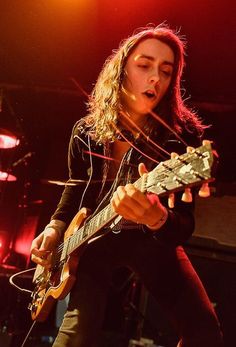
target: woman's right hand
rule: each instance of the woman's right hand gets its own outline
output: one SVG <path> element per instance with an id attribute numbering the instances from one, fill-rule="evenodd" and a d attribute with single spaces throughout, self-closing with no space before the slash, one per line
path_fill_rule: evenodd
<path id="1" fill-rule="evenodd" d="M 51 259 L 52 251 L 55 249 L 58 244 L 60 240 L 60 232 L 52 227 L 47 226 L 32 242 L 31 249 L 31 260 L 37 264 L 38 264 L 45 267 L 50 267 L 51 263 Z"/>

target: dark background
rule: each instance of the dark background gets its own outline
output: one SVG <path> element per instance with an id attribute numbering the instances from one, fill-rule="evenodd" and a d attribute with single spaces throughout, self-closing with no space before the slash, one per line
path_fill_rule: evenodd
<path id="1" fill-rule="evenodd" d="M 235 0 L 181 0 L 177 1 L 171 0 L 116 0 L 0 0 L 0 128 L 7 129 L 20 137 L 20 144 L 16 149 L 0 150 L 0 171 L 10 171 L 17 178 L 16 182 L 0 182 L 0 232 L 8 235 L 8 243 L 15 242 L 21 233 L 28 232 L 28 224 L 33 237 L 46 223 L 55 206 L 63 187 L 47 180 L 64 181 L 67 177 L 67 146 L 72 126 L 76 120 L 85 114 L 86 97 L 76 83 L 89 94 L 106 58 L 118 45 L 121 40 L 131 34 L 135 29 L 151 23 L 158 24 L 165 21 L 173 29 L 179 30 L 187 39 L 186 67 L 183 78 L 184 95 L 206 123 L 211 125 L 205 136 L 214 140 L 220 157 L 220 162 L 214 189 L 215 193 L 210 204 L 201 205 L 197 210 L 198 228 L 187 249 L 214 301 L 219 303 L 219 311 L 229 347 L 234 339 L 233 323 L 235 319 L 235 257 L 236 243 L 234 217 L 236 182 L 236 152 L 234 143 L 236 123 L 235 119 L 236 103 L 236 47 Z M 161 324 L 163 314 L 155 307 L 150 297 L 146 314 L 149 319 L 159 325 L 155 329 L 169 336 L 173 334 L 166 325 Z M 14 317 L 11 306 L 3 318 L 12 315 L 15 326 L 19 315 L 24 311 L 21 306 L 25 306 L 24 300 L 10 292 L 19 305 Z M 111 304 L 107 314 L 107 320 L 112 321 L 118 308 Z M 10 264 L 20 267 L 24 266 L 19 257 L 13 257 Z M 111 291 L 111 301 L 122 301 L 116 291 Z M 208 223 L 205 229 L 203 215 L 211 215 L 212 223 Z M 217 233 L 219 223 L 216 217 L 222 216 L 220 230 L 222 238 Z M 28 159 L 14 166 L 12 165 L 29 153 Z M 147 335 L 155 335 L 149 328 L 147 323 L 144 328 Z M 5 282 L 9 273 L 3 272 L 2 278 Z M 106 323 L 107 330 L 118 330 Z M 122 279 L 123 274 L 118 274 L 117 280 Z M 11 346 L 17 347 L 17 342 L 12 342 Z"/>
<path id="2" fill-rule="evenodd" d="M 223 160 L 231 161 L 229 170 L 224 169 L 224 180 L 235 180 L 235 166 L 230 159 L 235 154 L 233 140 L 236 88 L 235 79 L 236 73 L 235 60 L 236 46 L 235 4 L 233 0 L 217 1 L 213 0 L 203 1 L 169 0 L 165 1 L 151 0 L 124 1 L 94 0 L 72 0 L 68 1 L 44 0 L 34 1 L 28 0 L 8 1 L 0 0 L 0 86 L 3 99 L 1 118 L 7 117 L 11 129 L 15 129 L 24 136 L 21 148 L 26 144 L 28 150 L 37 150 L 39 173 L 47 178 L 66 178 L 65 159 L 68 139 L 73 122 L 84 114 L 86 98 L 76 86 L 75 79 L 86 92 L 90 92 L 101 68 L 105 60 L 112 50 L 117 48 L 120 41 L 129 35 L 137 28 L 150 23 L 158 24 L 165 21 L 174 29 L 180 29 L 182 35 L 186 36 L 187 44 L 186 68 L 183 80 L 183 88 L 186 89 L 185 95 L 195 107 L 206 122 L 214 125 L 209 134 L 214 136 L 219 146 L 219 150 L 224 153 Z"/>

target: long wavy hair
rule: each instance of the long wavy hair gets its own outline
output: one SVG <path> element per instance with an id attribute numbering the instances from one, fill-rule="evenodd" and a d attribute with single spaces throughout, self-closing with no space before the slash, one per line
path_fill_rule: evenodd
<path id="1" fill-rule="evenodd" d="M 88 115 L 81 120 L 80 124 L 99 143 L 103 143 L 114 140 L 116 131 L 111 123 L 117 124 L 120 107 L 120 92 L 123 80 L 125 64 L 128 58 L 136 46 L 142 41 L 149 38 L 155 38 L 166 44 L 173 50 L 175 59 L 174 62 L 174 68 L 170 85 L 166 93 L 154 111 L 160 116 L 167 121 L 167 123 L 180 133 L 183 127 L 188 128 L 190 131 L 194 129 L 200 133 L 203 129 L 200 119 L 184 103 L 181 93 L 181 78 L 184 65 L 185 43 L 184 39 L 176 32 L 172 31 L 166 24 L 162 24 L 156 27 L 150 26 L 138 30 L 130 37 L 121 42 L 119 47 L 105 62 L 87 104 L 88 108 Z M 157 121 L 150 116 L 147 129 L 151 131 L 157 126 Z"/>

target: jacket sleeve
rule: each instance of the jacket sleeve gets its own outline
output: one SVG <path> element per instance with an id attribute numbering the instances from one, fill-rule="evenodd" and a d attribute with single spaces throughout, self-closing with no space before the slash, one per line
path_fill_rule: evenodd
<path id="1" fill-rule="evenodd" d="M 181 200 L 182 193 L 177 193 L 175 199 L 175 205 L 173 209 L 168 208 L 167 199 L 163 199 L 162 203 L 167 207 L 168 215 L 167 221 L 165 223 L 161 228 L 156 231 L 152 231 L 146 226 L 143 227 L 146 232 L 152 233 L 153 237 L 159 242 L 171 246 L 175 246 L 184 244 L 190 237 L 194 231 L 195 224 L 194 211 L 194 202 L 189 203 L 183 202 Z"/>
<path id="2" fill-rule="evenodd" d="M 83 148 L 87 146 L 86 142 L 86 138 L 81 134 L 77 122 L 73 128 L 69 143 L 68 154 L 68 161 L 69 179 L 62 194 L 61 198 L 57 206 L 56 210 L 50 219 L 55 219 L 60 220 L 64 222 L 68 225 L 74 216 L 78 211 L 82 194 L 86 184 L 81 183 L 81 184 L 74 185 L 70 184 L 70 180 L 82 180 L 86 182 L 88 179 L 88 171 L 89 166 L 87 162 L 83 156 Z"/>

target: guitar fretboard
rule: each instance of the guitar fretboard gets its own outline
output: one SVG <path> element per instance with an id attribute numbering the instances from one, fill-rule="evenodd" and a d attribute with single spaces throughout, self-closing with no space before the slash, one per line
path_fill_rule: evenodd
<path id="1" fill-rule="evenodd" d="M 114 212 L 110 204 L 108 205 L 91 218 L 90 217 L 87 223 L 86 223 L 80 228 L 75 231 L 73 235 L 68 238 L 63 244 L 63 249 L 61 244 L 56 252 L 60 254 L 60 261 L 64 260 L 69 255 L 73 252 L 83 243 L 87 241 L 95 234 L 104 227 L 116 217 L 119 215 Z M 140 177 L 134 184 L 136 188 L 140 189 L 142 180 Z"/>

